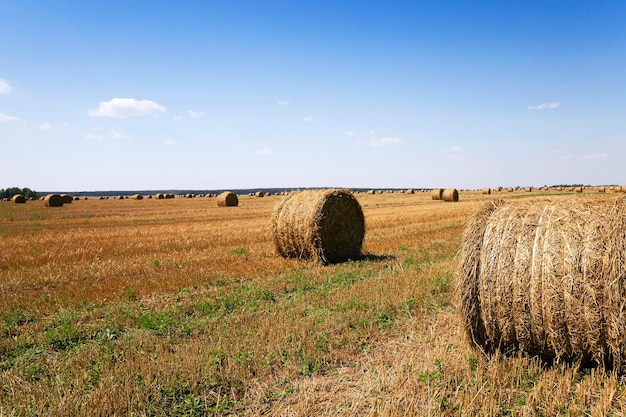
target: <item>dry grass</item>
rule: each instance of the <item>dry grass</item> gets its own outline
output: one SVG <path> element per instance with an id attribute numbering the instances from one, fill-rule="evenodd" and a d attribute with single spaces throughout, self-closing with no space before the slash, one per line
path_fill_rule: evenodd
<path id="1" fill-rule="evenodd" d="M 238 210 L 222 210 L 208 199 L 145 200 L 139 205 L 117 200 L 81 200 L 57 210 L 44 209 L 43 200 L 23 205 L 0 204 L 0 415 L 135 415 L 139 416 L 246 415 L 291 416 L 327 415 L 358 416 L 491 415 L 619 415 L 625 406 L 624 379 L 600 366 L 592 369 L 567 364 L 549 365 L 534 357 L 483 355 L 466 341 L 453 295 L 462 229 L 466 220 L 490 196 L 463 192 L 461 203 L 446 206 L 430 200 L 429 193 L 358 195 L 367 223 L 363 260 L 328 266 L 276 256 L 269 224 L 276 198 L 242 197 Z M 524 198 L 524 191 L 507 193 L 507 198 Z"/>

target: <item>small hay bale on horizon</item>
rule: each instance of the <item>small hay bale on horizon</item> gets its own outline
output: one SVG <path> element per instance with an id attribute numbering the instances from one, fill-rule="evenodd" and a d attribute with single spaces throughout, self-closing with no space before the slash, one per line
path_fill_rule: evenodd
<path id="1" fill-rule="evenodd" d="M 217 197 L 217 206 L 220 207 L 233 207 L 238 206 L 238 199 L 237 195 L 232 192 L 228 191 L 224 191 L 219 195 Z"/>
<path id="2" fill-rule="evenodd" d="M 483 188 L 482 190 L 482 194 L 485 195 L 490 195 L 491 193 L 491 188 Z"/>
<path id="3" fill-rule="evenodd" d="M 26 203 L 26 199 L 23 195 L 19 194 L 17 194 L 12 196 L 11 201 L 16 204 L 24 204 Z"/>
<path id="4" fill-rule="evenodd" d="M 508 202 L 497 200 L 486 203 L 468 219 L 462 237 L 458 284 L 459 310 L 469 341 L 489 353 L 498 351 L 509 354 L 522 352 L 548 360 L 605 363 L 622 373 L 626 370 L 626 310 L 623 303 L 626 295 L 626 199 L 622 197 L 611 199 L 596 199 L 569 198 L 555 201 L 539 200 Z"/>
<path id="5" fill-rule="evenodd" d="M 440 188 L 436 188 L 432 190 L 431 195 L 431 199 L 434 200 L 442 200 L 442 194 L 444 190 Z"/>
<path id="6" fill-rule="evenodd" d="M 257 191 L 254 195 L 256 197 L 264 197 L 265 195 L 265 193 L 261 191 Z"/>
<path id="7" fill-rule="evenodd" d="M 61 194 L 61 196 L 63 199 L 63 203 L 66 204 L 71 204 L 74 199 L 72 195 L 66 194 Z"/>
<path id="8" fill-rule="evenodd" d="M 441 197 L 442 200 L 446 202 L 458 202 L 459 200 L 459 195 L 457 189 L 452 188 L 450 189 L 446 189 L 442 192 Z"/>
<path id="9" fill-rule="evenodd" d="M 62 196 L 58 194 L 48 194 L 48 195 L 44 197 L 44 206 L 47 207 L 62 207 L 64 204 L 64 200 Z"/>
<path id="10" fill-rule="evenodd" d="M 363 211 L 358 201 L 350 191 L 343 189 L 327 189 L 323 190 L 308 190 L 291 193 L 276 205 L 272 217 L 272 228 L 276 250 L 283 258 L 315 259 L 324 264 L 340 262 L 360 258 L 365 231 L 365 225 Z"/>
<path id="11" fill-rule="evenodd" d="M 132 199 L 137 200 L 142 200 L 144 198 L 143 195 L 139 194 L 135 194 L 131 196 Z"/>

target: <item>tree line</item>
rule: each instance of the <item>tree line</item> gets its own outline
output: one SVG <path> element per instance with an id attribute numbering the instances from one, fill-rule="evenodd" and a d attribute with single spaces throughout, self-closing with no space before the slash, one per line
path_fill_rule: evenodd
<path id="1" fill-rule="evenodd" d="M 8 198 L 9 199 L 18 194 L 23 195 L 27 199 L 33 198 L 38 199 L 39 197 L 38 193 L 28 188 L 11 187 L 6 189 L 0 189 L 0 199 Z"/>

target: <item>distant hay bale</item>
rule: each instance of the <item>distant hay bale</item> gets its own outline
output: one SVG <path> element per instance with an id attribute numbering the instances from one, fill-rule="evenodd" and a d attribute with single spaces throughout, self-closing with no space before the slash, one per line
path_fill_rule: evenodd
<path id="1" fill-rule="evenodd" d="M 165 195 L 165 199 L 174 199 L 175 197 L 175 195 L 171 193 L 166 193 Z"/>
<path id="2" fill-rule="evenodd" d="M 470 339 L 487 352 L 512 352 L 521 351 L 550 360 L 557 360 L 608 363 L 621 372 L 626 371 L 626 310 L 623 303 L 626 295 L 626 198 L 602 199 L 568 199 L 556 201 L 532 201 L 509 203 L 499 200 L 487 203 L 469 219 L 463 233 L 458 288 L 463 326 Z"/>
<path id="3" fill-rule="evenodd" d="M 409 189 L 405 191 L 407 192 L 405 193 L 409 194 L 413 194 L 416 192 L 412 189 Z"/>
<path id="4" fill-rule="evenodd" d="M 143 195 L 139 194 L 135 194 L 131 196 L 132 199 L 137 200 L 142 200 L 144 198 Z"/>
<path id="5" fill-rule="evenodd" d="M 508 189 L 507 187 L 507 192 L 512 192 L 515 190 L 511 187 L 509 187 Z"/>
<path id="6" fill-rule="evenodd" d="M 23 195 L 19 194 L 15 194 L 11 199 L 12 202 L 18 204 L 24 204 L 26 203 L 26 199 Z"/>
<path id="7" fill-rule="evenodd" d="M 446 189 L 442 192 L 441 197 L 441 199 L 446 202 L 458 202 L 459 200 L 459 195 L 457 189 Z"/>
<path id="8" fill-rule="evenodd" d="M 440 188 L 436 188 L 432 190 L 431 195 L 431 199 L 434 200 L 441 200 L 442 198 L 442 194 L 444 190 Z"/>
<path id="9" fill-rule="evenodd" d="M 263 197 L 266 195 L 261 191 L 257 191 L 254 195 L 254 196 L 259 197 Z"/>
<path id="10" fill-rule="evenodd" d="M 371 195 L 375 194 L 375 190 L 368 190 L 366 194 L 370 194 Z"/>
<path id="11" fill-rule="evenodd" d="M 526 187 L 525 190 L 527 192 L 532 192 L 532 187 Z"/>
<path id="12" fill-rule="evenodd" d="M 583 191 L 583 187 L 576 187 L 575 186 L 574 191 L 578 193 L 582 193 Z"/>
<path id="13" fill-rule="evenodd" d="M 61 196 L 63 199 L 63 203 L 66 204 L 71 204 L 74 199 L 73 196 L 72 196 L 68 194 L 61 194 Z"/>
<path id="14" fill-rule="evenodd" d="M 155 195 L 155 198 L 158 199 L 165 199 L 165 194 L 161 193 L 159 193 Z"/>
<path id="15" fill-rule="evenodd" d="M 491 189 L 489 188 L 483 188 L 482 190 L 482 194 L 486 195 L 490 195 L 491 193 Z"/>
<path id="16" fill-rule="evenodd" d="M 316 259 L 324 264 L 340 262 L 360 257 L 365 231 L 364 217 L 360 204 L 349 190 L 339 189 L 328 189 L 326 190 L 309 190 L 292 193 L 283 199 L 275 206 L 272 218 L 272 229 L 276 248 L 279 254 L 285 258 Z"/>
<path id="17" fill-rule="evenodd" d="M 217 203 L 218 207 L 227 207 L 238 206 L 238 199 L 237 195 L 232 192 L 228 191 L 224 191 L 224 192 L 217 196 Z"/>
<path id="18" fill-rule="evenodd" d="M 63 206 L 64 202 L 64 200 L 62 196 L 58 194 L 48 194 L 44 199 L 44 206 L 47 207 L 59 207 Z"/>
<path id="19" fill-rule="evenodd" d="M 605 193 L 606 191 L 606 187 L 602 186 L 601 186 L 597 188 L 597 191 L 600 193 Z"/>

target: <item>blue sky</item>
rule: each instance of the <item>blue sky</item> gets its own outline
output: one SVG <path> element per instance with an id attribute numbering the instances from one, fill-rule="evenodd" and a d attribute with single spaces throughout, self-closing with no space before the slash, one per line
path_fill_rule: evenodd
<path id="1" fill-rule="evenodd" d="M 351 187 L 378 188 L 536 186 L 566 183 L 626 184 L 626 76 L 626 1 L 245 1 L 237 0 L 161 2 L 111 0 L 105 2 L 4 0 L 0 6 L 0 105 L 0 186 L 64 191 L 300 187 Z"/>

